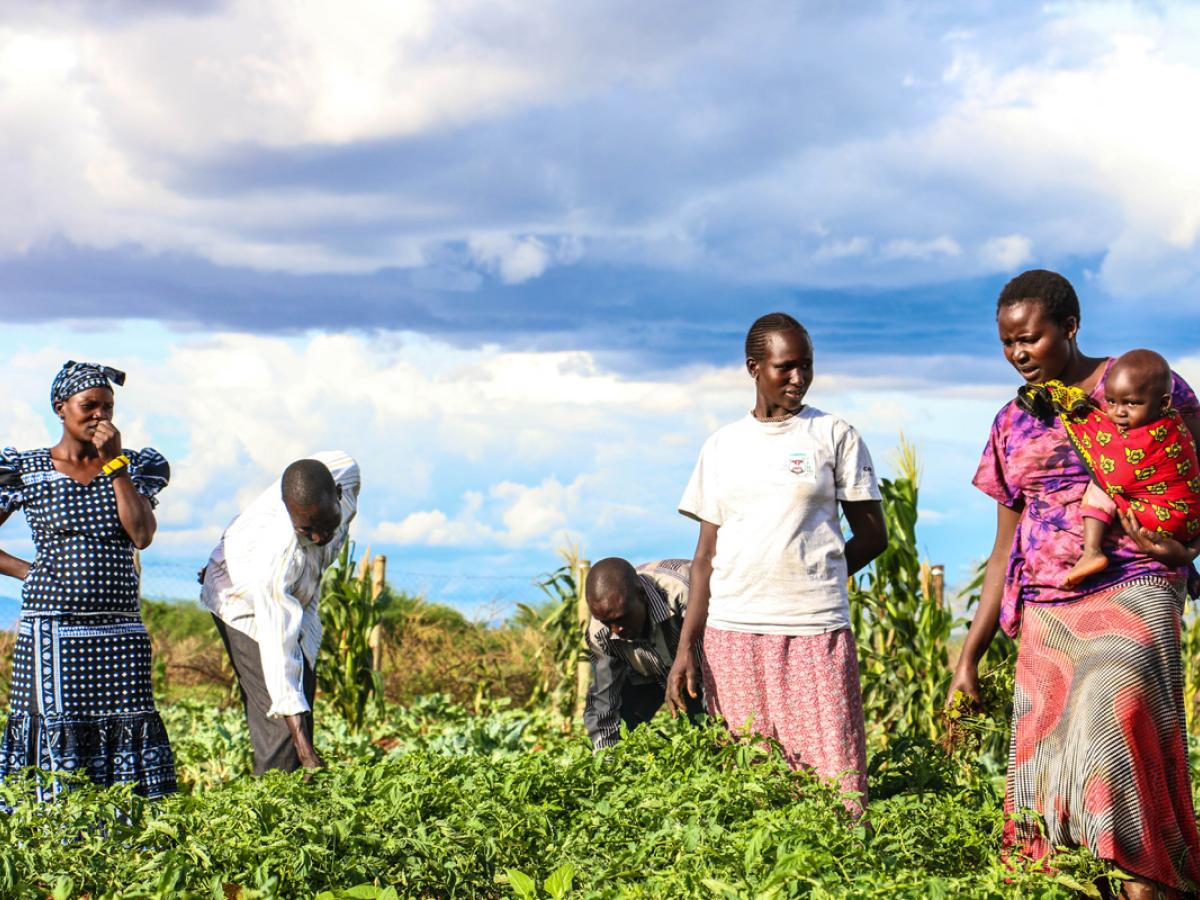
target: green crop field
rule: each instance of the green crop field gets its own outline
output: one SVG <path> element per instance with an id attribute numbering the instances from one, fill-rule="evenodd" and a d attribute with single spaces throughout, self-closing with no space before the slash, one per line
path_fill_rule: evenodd
<path id="1" fill-rule="evenodd" d="M 581 734 L 565 735 L 550 715 L 497 707 L 474 714 L 438 695 L 374 716 L 360 735 L 328 716 L 319 722 L 320 750 L 333 764 L 306 783 L 298 775 L 249 778 L 249 746 L 238 710 L 179 703 L 163 709 L 178 754 L 183 793 L 159 803 L 141 803 L 123 791 L 80 787 L 50 805 L 21 804 L 0 822 L 0 894 L 6 897 L 246 897 L 932 897 L 1069 896 L 1102 870 L 1086 853 L 1065 854 L 1050 874 L 1003 866 L 998 855 L 1003 816 L 995 779 L 982 767 L 953 760 L 927 742 L 900 740 L 873 755 L 868 822 L 854 822 L 830 789 L 787 769 L 778 755 L 713 727 L 695 728 L 663 717 L 613 749 L 594 755 Z M 20 788 L 8 787 L 9 801 L 19 800 Z"/>
<path id="2" fill-rule="evenodd" d="M 999 639 L 984 660 L 985 709 L 956 705 L 943 715 L 957 619 L 916 551 L 917 469 L 912 453 L 900 457 L 903 477 L 882 482 L 891 545 L 850 591 L 869 742 L 870 802 L 863 820 L 852 819 L 831 789 L 787 768 L 775 749 L 730 734 L 718 722 L 696 728 L 663 715 L 610 750 L 593 754 L 576 716 L 576 674 L 582 646 L 571 565 L 543 577 L 546 602 L 497 628 L 468 622 L 452 611 L 369 586 L 347 551 L 322 585 L 321 612 L 326 628 L 318 669 L 317 746 L 330 765 L 307 781 L 297 774 L 252 778 L 249 741 L 226 661 L 207 615 L 194 607 L 151 603 L 143 610 L 155 644 L 155 687 L 177 757 L 181 792 L 156 804 L 84 783 L 48 804 L 26 803 L 27 785 L 4 786 L 11 814 L 0 816 L 0 898 L 158 898 L 641 897 L 1039 897 L 1098 896 L 1097 878 L 1118 876 L 1083 850 L 1065 850 L 1038 866 L 1002 859 L 1003 786 L 1014 645 Z M 1184 631 L 1188 710 L 1196 705 L 1200 627 Z M 382 658 L 373 661 L 369 636 L 378 629 L 384 634 Z"/>

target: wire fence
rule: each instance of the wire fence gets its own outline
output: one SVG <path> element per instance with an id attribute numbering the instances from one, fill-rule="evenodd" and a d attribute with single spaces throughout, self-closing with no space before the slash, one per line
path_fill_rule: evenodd
<path id="1" fill-rule="evenodd" d="M 410 571 L 389 566 L 387 570 L 387 584 L 394 591 L 418 597 L 427 602 L 447 605 L 459 611 L 471 620 L 496 624 L 509 618 L 516 612 L 518 604 L 538 605 L 547 599 L 533 577 L 513 575 L 492 576 Z M 196 567 L 188 564 L 156 561 L 145 563 L 142 573 L 142 593 L 144 597 L 162 600 L 197 600 L 200 592 Z"/>

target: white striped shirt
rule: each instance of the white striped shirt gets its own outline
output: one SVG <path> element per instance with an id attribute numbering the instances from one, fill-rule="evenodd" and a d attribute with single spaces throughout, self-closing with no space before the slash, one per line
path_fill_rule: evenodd
<path id="1" fill-rule="evenodd" d="M 356 513 L 361 478 L 357 462 L 343 451 L 325 451 L 308 457 L 326 464 L 341 490 L 342 521 L 332 540 L 325 545 L 303 544 L 297 537 L 282 498 L 281 481 L 276 481 L 231 522 L 209 557 L 200 602 L 227 625 L 258 641 L 264 680 L 272 701 L 268 716 L 275 718 L 309 711 L 303 688 L 304 659 L 314 668 L 323 633 L 317 608 L 322 574 L 337 557 L 348 536 L 349 526 Z"/>

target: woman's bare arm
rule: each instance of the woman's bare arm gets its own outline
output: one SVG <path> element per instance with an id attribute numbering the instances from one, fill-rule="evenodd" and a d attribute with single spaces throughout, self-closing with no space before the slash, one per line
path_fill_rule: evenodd
<path id="1" fill-rule="evenodd" d="M 156 517 L 150 501 L 136 490 L 126 468 L 122 469 L 113 477 L 113 486 L 118 508 L 118 516 L 123 528 L 136 548 L 142 550 L 150 546 L 157 529 Z"/>
<path id="2" fill-rule="evenodd" d="M 157 526 L 153 506 L 147 498 L 138 493 L 132 482 L 127 465 L 113 473 L 112 482 L 118 509 L 118 517 L 126 533 L 136 548 L 140 550 L 147 548 L 152 542 Z M 101 421 L 97 427 L 92 439 L 101 463 L 106 464 L 117 458 L 121 453 L 121 435 L 111 421 Z"/>
<path id="3" fill-rule="evenodd" d="M 667 680 L 666 691 L 666 702 L 673 715 L 686 711 L 685 691 L 694 699 L 700 695 L 701 676 L 694 649 L 703 636 L 708 616 L 712 562 L 715 552 L 718 526 L 702 520 L 697 544 L 690 569 L 688 602 L 675 659 Z"/>
<path id="4" fill-rule="evenodd" d="M 23 581 L 27 577 L 31 564 L 0 549 L 0 575 L 5 575 Z M 4 524 L 10 516 L 12 512 L 0 512 L 0 527 Z"/>
<path id="5" fill-rule="evenodd" d="M 841 505 L 852 535 L 845 545 L 845 557 L 849 575 L 852 575 L 867 565 L 886 549 L 888 539 L 886 521 L 880 501 L 868 500 L 850 502 L 842 501 Z"/>
<path id="6" fill-rule="evenodd" d="M 993 640 L 998 625 L 1005 577 L 1013 539 L 1020 516 L 1020 511 L 997 504 L 997 524 L 994 545 L 987 561 L 980 601 L 964 642 L 948 693 L 947 703 L 951 702 L 956 691 L 960 691 L 981 703 L 977 666 Z"/>

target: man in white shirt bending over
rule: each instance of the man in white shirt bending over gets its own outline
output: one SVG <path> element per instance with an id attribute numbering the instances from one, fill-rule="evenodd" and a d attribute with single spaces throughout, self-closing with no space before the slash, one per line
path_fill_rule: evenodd
<path id="1" fill-rule="evenodd" d="M 201 573 L 201 602 L 211 611 L 236 673 L 253 746 L 255 775 L 274 769 L 318 768 L 325 765 L 313 747 L 312 708 L 316 685 L 315 668 L 322 630 L 317 608 L 322 573 L 337 558 L 357 509 L 361 473 L 355 460 L 341 450 L 318 453 L 288 465 L 279 481 L 266 490 L 230 523 Z"/>

